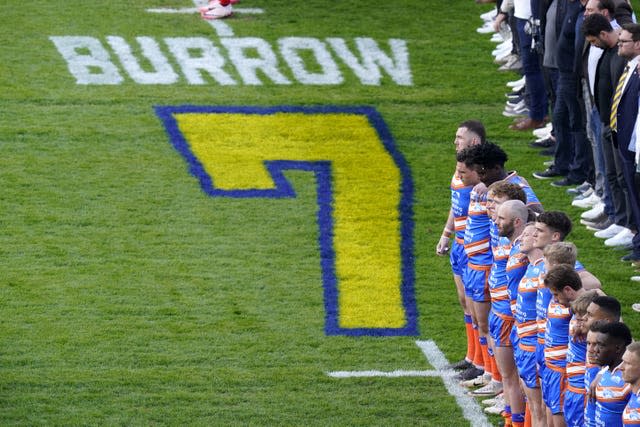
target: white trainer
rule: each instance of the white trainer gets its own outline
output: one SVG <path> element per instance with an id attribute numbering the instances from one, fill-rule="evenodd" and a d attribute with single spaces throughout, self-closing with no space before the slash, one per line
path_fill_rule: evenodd
<path id="1" fill-rule="evenodd" d="M 200 13 L 202 18 L 207 20 L 222 19 L 229 17 L 233 14 L 231 4 L 224 6 L 220 4 L 218 0 L 214 0 L 209 2 L 208 6 L 200 8 Z"/>
<path id="2" fill-rule="evenodd" d="M 604 239 L 608 239 L 613 237 L 625 229 L 626 228 L 615 223 L 602 230 L 600 230 L 594 233 L 595 237 Z"/>
<path id="3" fill-rule="evenodd" d="M 513 81 L 510 81 L 506 83 L 506 86 L 513 88 L 519 87 L 523 87 L 525 84 L 525 77 L 522 77 L 521 79 Z"/>
<path id="4" fill-rule="evenodd" d="M 512 53 L 510 53 L 506 56 L 502 57 L 500 57 L 500 60 L 496 59 L 493 62 L 498 65 L 503 65 L 511 60 L 513 59 L 511 58 L 519 58 L 518 56 Z"/>
<path id="5" fill-rule="evenodd" d="M 508 42 L 503 42 L 498 45 L 491 53 L 491 55 L 495 57 L 502 56 L 506 53 L 511 53 L 513 49 L 513 45 L 511 41 L 506 41 Z"/>
<path id="6" fill-rule="evenodd" d="M 494 405 L 490 407 L 484 408 L 484 412 L 488 414 L 499 415 L 505 410 L 505 406 L 504 401 L 503 403 Z"/>
<path id="7" fill-rule="evenodd" d="M 480 15 L 480 18 L 484 21 L 492 22 L 497 15 L 497 11 L 496 8 L 493 8 L 493 9 L 487 12 Z"/>
<path id="8" fill-rule="evenodd" d="M 630 229 L 625 228 L 613 237 L 605 240 L 604 244 L 609 247 L 616 247 L 620 246 L 624 247 L 632 245 L 632 241 L 634 234 Z"/>
<path id="9" fill-rule="evenodd" d="M 492 22 L 485 22 L 485 24 L 481 27 L 477 28 L 476 31 L 481 34 L 484 34 L 495 33 L 495 30 Z"/>
<path id="10" fill-rule="evenodd" d="M 551 134 L 552 128 L 552 123 L 550 122 L 545 125 L 545 126 L 541 128 L 535 129 L 532 131 L 533 135 L 537 137 L 537 138 L 544 139 L 548 138 Z"/>
<path id="11" fill-rule="evenodd" d="M 464 381 L 461 382 L 460 385 L 467 388 L 484 386 L 490 383 L 491 381 L 491 374 L 485 374 L 487 373 L 480 375 L 477 377 L 470 380 Z"/>
<path id="12" fill-rule="evenodd" d="M 468 394 L 472 396 L 495 396 L 503 391 L 503 387 L 501 383 L 495 381 L 491 381 L 485 386 L 475 390 L 469 392 Z"/>
<path id="13" fill-rule="evenodd" d="M 581 214 L 581 218 L 586 220 L 589 221 L 593 221 L 602 216 L 604 213 L 605 206 L 603 202 L 599 202 L 593 206 L 593 208 Z"/>
<path id="14" fill-rule="evenodd" d="M 498 71 L 512 71 L 517 70 L 522 68 L 522 63 L 519 57 L 513 57 L 513 54 L 510 58 L 508 58 L 507 62 L 498 68 Z"/>
<path id="15" fill-rule="evenodd" d="M 504 64 L 512 55 L 511 50 L 505 50 L 496 56 L 495 55 L 494 63 L 499 64 Z M 516 90 L 514 87 L 514 91 Z"/>
<path id="16" fill-rule="evenodd" d="M 572 206 L 584 209 L 589 209 L 594 207 L 597 203 L 601 202 L 601 200 L 594 191 L 593 193 L 588 196 L 583 198 L 575 199 L 571 202 Z"/>
<path id="17" fill-rule="evenodd" d="M 500 403 L 504 403 L 504 396 L 502 393 L 492 398 L 482 400 L 481 403 L 486 406 L 494 406 Z"/>

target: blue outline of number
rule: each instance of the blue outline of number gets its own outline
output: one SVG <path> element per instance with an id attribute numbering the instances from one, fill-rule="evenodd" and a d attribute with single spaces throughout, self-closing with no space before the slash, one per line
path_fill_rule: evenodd
<path id="1" fill-rule="evenodd" d="M 189 171 L 198 179 L 204 192 L 213 197 L 248 198 L 292 198 L 296 196 L 295 191 L 282 172 L 286 170 L 300 170 L 314 172 L 317 184 L 319 239 L 325 310 L 325 334 L 330 335 L 367 336 L 393 336 L 418 335 L 418 313 L 415 298 L 414 282 L 415 278 L 413 228 L 413 197 L 414 187 L 409 167 L 403 156 L 397 149 L 390 132 L 380 114 L 372 107 L 365 106 L 353 107 L 325 106 L 306 107 L 290 106 L 258 107 L 234 106 L 183 106 L 155 106 L 155 112 L 162 121 L 174 147 L 185 159 L 189 167 Z M 268 115 L 278 113 L 294 113 L 317 114 L 340 113 L 366 116 L 369 122 L 376 130 L 381 141 L 401 172 L 401 199 L 399 209 L 401 224 L 402 277 L 401 290 L 403 306 L 407 317 L 405 326 L 401 328 L 340 328 L 339 323 L 337 281 L 335 271 L 335 255 L 333 243 L 333 198 L 331 174 L 331 161 L 265 161 L 265 165 L 276 185 L 275 189 L 222 190 L 215 188 L 212 177 L 207 174 L 202 164 L 193 153 L 179 128 L 173 115 L 186 113 L 239 114 L 251 114 Z"/>

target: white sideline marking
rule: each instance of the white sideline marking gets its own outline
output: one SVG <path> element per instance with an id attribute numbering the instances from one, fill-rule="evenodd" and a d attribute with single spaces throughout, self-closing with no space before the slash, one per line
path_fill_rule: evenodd
<path id="1" fill-rule="evenodd" d="M 443 375 L 442 378 L 447 391 L 454 397 L 461 408 L 465 419 L 469 420 L 472 426 L 492 426 L 473 397 L 466 395 L 466 390 L 462 387 L 449 375 Z M 434 342 L 430 340 L 428 341 L 416 341 L 416 343 L 426 357 L 430 364 L 439 371 L 447 371 L 445 367 L 448 363 L 447 359 Z"/>
<path id="2" fill-rule="evenodd" d="M 145 10 L 150 13 L 169 14 L 190 14 L 199 13 L 199 8 L 150 8 Z M 235 13 L 244 14 L 263 14 L 265 9 L 257 8 L 238 8 L 234 7 L 233 9 L 234 15 Z"/>
<path id="3" fill-rule="evenodd" d="M 440 372 L 433 370 L 426 371 L 408 370 L 398 370 L 389 372 L 370 370 L 372 371 L 340 371 L 328 372 L 328 376 L 336 378 L 347 378 L 370 377 L 393 377 L 391 378 L 400 377 L 441 377 L 444 375 L 453 375 L 453 372 L 449 373 L 445 372 Z"/>
<path id="4" fill-rule="evenodd" d="M 196 7 L 192 8 L 152 8 L 146 9 L 147 12 L 154 13 L 177 14 L 190 14 L 199 13 L 199 8 L 208 4 L 207 0 L 193 0 L 193 2 Z M 218 19 L 214 20 L 205 20 L 215 31 L 219 37 L 232 37 L 235 35 L 232 28 L 222 20 Z M 248 14 L 263 14 L 264 10 L 260 8 L 239 8 L 233 7 L 233 13 Z"/>
<path id="5" fill-rule="evenodd" d="M 455 373 L 452 369 L 447 369 L 448 361 L 444 355 L 433 341 L 429 340 L 427 341 L 416 341 L 416 345 L 420 348 L 430 364 L 436 369 L 434 370 L 411 370 L 379 371 L 374 370 L 364 371 L 339 371 L 327 372 L 328 376 L 335 378 L 383 377 L 389 378 L 406 377 L 441 377 L 448 392 L 448 393 L 454 397 L 457 403 L 462 409 L 464 418 L 469 421 L 471 426 L 492 427 L 487 418 L 474 398 L 466 394 L 466 390 L 458 384 L 457 380 L 453 379 Z"/>

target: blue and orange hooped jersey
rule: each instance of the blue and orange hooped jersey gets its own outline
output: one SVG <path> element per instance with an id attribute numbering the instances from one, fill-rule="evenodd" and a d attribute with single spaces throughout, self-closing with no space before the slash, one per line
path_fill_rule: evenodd
<path id="1" fill-rule="evenodd" d="M 552 299 L 552 295 L 549 289 L 544 286 L 544 262 L 542 262 L 542 269 L 540 273 L 539 283 L 536 302 L 536 308 L 538 324 L 538 341 L 543 346 L 545 338 L 545 332 L 547 321 L 547 310 Z M 579 272 L 585 270 L 584 266 L 578 261 L 575 262 L 575 270 Z"/>
<path id="2" fill-rule="evenodd" d="M 500 236 L 499 237 L 497 225 L 490 219 L 490 237 L 491 247 L 494 263 L 494 264 L 499 263 L 502 275 L 506 273 L 506 266 L 511 250 L 511 243 L 508 237 Z"/>
<path id="3" fill-rule="evenodd" d="M 468 263 L 478 266 L 490 266 L 494 263 L 490 245 L 490 220 L 487 212 L 486 203 L 487 193 L 481 194 L 472 189 L 470 196 L 470 201 L 464 237 L 464 247 L 469 259 Z"/>
<path id="4" fill-rule="evenodd" d="M 575 335 L 575 327 L 576 323 L 574 315 L 571 319 L 569 326 L 569 339 L 568 350 L 566 360 L 566 370 L 568 381 L 568 388 L 575 393 L 585 394 L 584 381 L 584 377 L 586 369 L 586 341 L 584 337 Z"/>
<path id="5" fill-rule="evenodd" d="M 620 425 L 620 421 L 631 395 L 631 385 L 623 381 L 621 371 L 617 368 L 612 371 L 606 366 L 600 371 L 602 375 L 595 389 L 596 402 L 595 417 L 597 425 Z"/>
<path id="6" fill-rule="evenodd" d="M 538 334 L 536 305 L 537 293 L 539 285 L 540 276 L 544 266 L 541 258 L 528 265 L 524 275 L 518 285 L 516 304 L 516 325 L 518 329 L 518 336 L 523 339 L 535 340 Z"/>
<path id="7" fill-rule="evenodd" d="M 557 367 L 562 367 L 566 366 L 566 361 L 569 342 L 569 327 L 572 316 L 570 308 L 551 300 L 548 307 L 547 314 L 547 320 L 544 339 L 545 347 L 544 351 L 546 365 L 550 364 Z"/>
<path id="8" fill-rule="evenodd" d="M 516 316 L 517 306 L 518 285 L 525 274 L 529 263 L 528 257 L 520 251 L 520 240 L 516 239 L 512 244 L 505 271 L 507 279 L 507 289 L 509 296 L 511 310 L 514 317 Z"/>
<path id="9" fill-rule="evenodd" d="M 493 262 L 490 272 L 489 279 L 489 287 L 491 298 L 491 307 L 493 312 L 512 318 L 506 271 L 506 267 L 511 249 L 511 241 L 506 237 L 502 237 L 498 236 L 497 226 L 491 221 L 492 250 Z"/>
<path id="10" fill-rule="evenodd" d="M 631 393 L 629 400 L 624 410 L 623 415 L 623 425 L 627 426 L 628 425 L 632 426 L 636 425 L 640 425 L 640 396 L 636 393 Z"/>
<path id="11" fill-rule="evenodd" d="M 587 361 L 585 370 L 584 381 L 584 386 L 585 390 L 589 390 L 592 383 L 595 379 L 597 375 L 601 368 L 601 366 L 594 364 L 590 362 L 587 355 Z M 585 425 L 595 425 L 595 404 L 594 400 L 590 399 L 586 399 L 585 406 Z"/>
<path id="12" fill-rule="evenodd" d="M 455 238 L 461 242 L 464 238 L 465 231 L 470 199 L 470 194 L 474 186 L 465 186 L 464 184 L 455 172 L 450 183 L 451 195 L 451 207 L 454 219 Z"/>

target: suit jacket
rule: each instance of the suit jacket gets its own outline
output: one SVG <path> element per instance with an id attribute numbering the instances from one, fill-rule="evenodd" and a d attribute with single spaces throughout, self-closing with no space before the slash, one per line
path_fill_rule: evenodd
<path id="1" fill-rule="evenodd" d="M 627 2 L 623 0 L 614 1 L 615 6 L 614 13 L 614 17 L 613 17 L 620 26 L 625 25 L 623 24 L 633 23 L 632 15 L 633 13 L 631 6 Z"/>
<path id="2" fill-rule="evenodd" d="M 580 46 L 579 53 L 576 54 L 576 23 L 579 18 L 579 15 L 583 15 L 583 8 L 579 0 L 565 0 L 566 10 L 562 23 L 561 31 L 557 35 L 557 65 L 560 72 L 575 74 L 576 57 L 579 58 L 582 52 L 582 46 Z"/>
<path id="3" fill-rule="evenodd" d="M 598 63 L 595 80 L 594 95 L 594 102 L 600 115 L 601 120 L 606 127 L 609 127 L 611 107 L 611 103 L 619 77 L 622 73 L 627 62 L 628 61 L 618 55 L 618 48 L 617 45 L 612 48 L 605 49 Z"/>
<path id="4" fill-rule="evenodd" d="M 634 152 L 629 151 L 628 148 L 634 129 L 638 112 L 638 97 L 640 89 L 640 77 L 638 73 L 637 67 L 635 67 L 622 95 L 617 110 L 617 123 L 616 140 L 621 154 L 628 160 L 636 161 Z"/>

